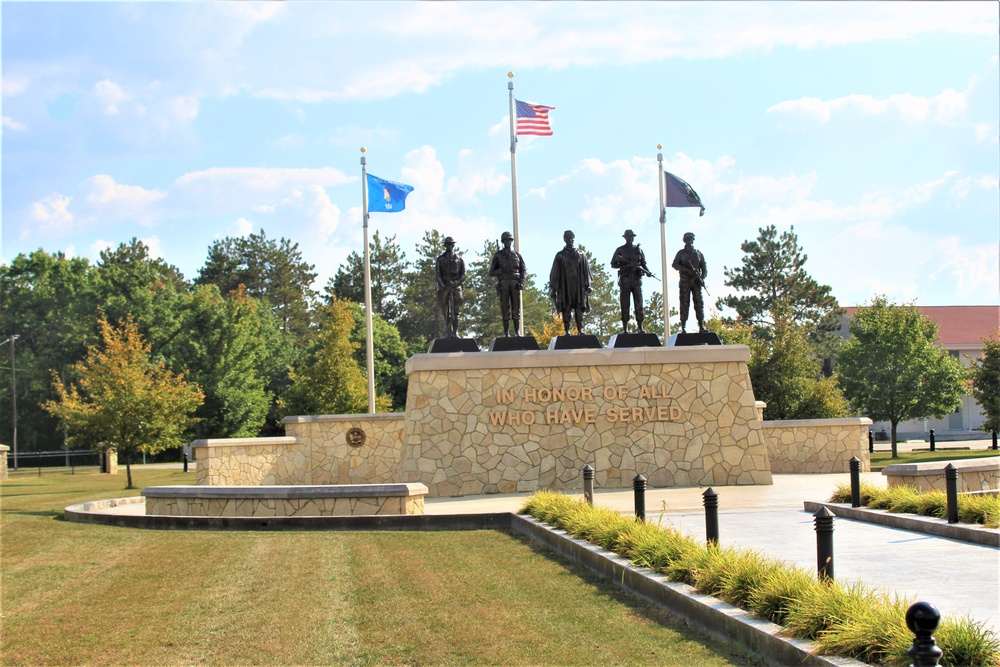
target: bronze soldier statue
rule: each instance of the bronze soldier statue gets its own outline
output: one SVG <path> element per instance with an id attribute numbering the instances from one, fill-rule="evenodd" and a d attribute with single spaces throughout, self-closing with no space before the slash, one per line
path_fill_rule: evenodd
<path id="1" fill-rule="evenodd" d="M 680 274 L 679 285 L 681 332 L 686 334 L 686 323 L 688 318 L 690 301 L 693 297 L 695 313 L 700 333 L 708 333 L 704 325 L 704 311 L 701 291 L 705 284 L 704 280 L 707 276 L 707 267 L 704 256 L 692 246 L 695 236 L 692 232 L 684 233 L 683 239 L 685 246 L 675 256 L 672 265 Z"/>
<path id="2" fill-rule="evenodd" d="M 575 316 L 578 335 L 583 333 L 583 315 L 590 310 L 589 300 L 592 278 L 588 258 L 574 247 L 575 235 L 568 229 L 563 236 L 566 246 L 556 254 L 550 273 L 550 296 L 555 309 L 561 314 L 566 335 L 570 335 L 571 316 Z"/>
<path id="3" fill-rule="evenodd" d="M 634 234 L 632 230 L 628 228 L 623 235 L 626 240 L 625 244 L 617 248 L 611 260 L 611 267 L 618 269 L 619 278 L 622 333 L 628 333 L 630 298 L 634 304 L 637 327 L 637 333 L 645 333 L 642 326 L 644 319 L 643 301 L 641 288 L 643 275 L 652 275 L 647 267 L 644 254 L 638 244 L 633 245 Z"/>
<path id="4" fill-rule="evenodd" d="M 512 318 L 514 327 L 514 335 L 520 335 L 521 308 L 521 293 L 526 277 L 525 265 L 520 254 L 510 248 L 514 236 L 506 231 L 500 236 L 503 247 L 493 254 L 489 270 L 489 276 L 497 278 L 496 288 L 500 301 L 503 328 L 505 337 L 509 336 L 509 326 Z"/>
<path id="5" fill-rule="evenodd" d="M 457 334 L 459 311 L 463 301 L 462 285 L 466 276 L 464 261 L 461 256 L 454 252 L 455 241 L 451 236 L 444 238 L 445 252 L 437 257 L 436 262 L 437 297 L 445 323 L 445 329 L 444 338 L 458 338 Z"/>

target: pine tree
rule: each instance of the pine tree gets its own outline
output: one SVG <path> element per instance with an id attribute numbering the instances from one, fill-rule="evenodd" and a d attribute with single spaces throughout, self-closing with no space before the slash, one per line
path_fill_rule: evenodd
<path id="1" fill-rule="evenodd" d="M 389 237 L 384 241 L 377 230 L 369 243 L 371 293 L 373 312 L 379 315 L 388 322 L 396 324 L 403 310 L 402 298 L 404 293 L 405 277 L 409 267 L 405 254 L 396 242 L 396 236 Z M 364 263 L 362 255 L 352 252 L 334 276 L 329 280 L 325 289 L 327 303 L 332 295 L 363 305 L 365 301 L 364 286 Z"/>

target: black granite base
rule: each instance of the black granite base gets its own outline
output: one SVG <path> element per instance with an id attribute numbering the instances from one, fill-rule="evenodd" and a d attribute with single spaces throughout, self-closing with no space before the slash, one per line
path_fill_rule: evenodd
<path id="1" fill-rule="evenodd" d="M 538 350 L 540 349 L 537 341 L 534 337 L 530 336 L 521 336 L 499 337 L 492 340 L 489 346 L 489 352 L 515 351 Z"/>
<path id="2" fill-rule="evenodd" d="M 705 333 L 681 333 L 672 335 L 668 340 L 667 346 L 689 346 L 712 345 L 723 345 L 717 334 L 713 332 L 707 332 Z"/>
<path id="3" fill-rule="evenodd" d="M 549 350 L 597 349 L 601 349 L 603 347 L 599 340 L 595 335 L 583 334 L 577 335 L 566 335 L 554 337 L 550 340 Z"/>
<path id="4" fill-rule="evenodd" d="M 479 352 L 480 350 L 475 340 L 471 338 L 440 338 L 432 341 L 428 351 L 430 353 L 474 352 Z"/>
<path id="5" fill-rule="evenodd" d="M 612 335 L 609 340 L 608 347 L 613 348 L 657 347 L 661 347 L 662 343 L 655 333 L 643 332 L 645 333 L 622 333 Z"/>

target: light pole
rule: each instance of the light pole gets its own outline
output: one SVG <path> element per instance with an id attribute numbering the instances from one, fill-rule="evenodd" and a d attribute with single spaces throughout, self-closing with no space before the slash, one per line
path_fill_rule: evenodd
<path id="1" fill-rule="evenodd" d="M 14 471 L 18 470 L 17 429 L 16 390 L 15 355 L 15 345 L 14 341 L 20 336 L 17 335 L 10 335 L 7 341 L 10 345 L 11 394 L 12 430 L 13 465 Z"/>

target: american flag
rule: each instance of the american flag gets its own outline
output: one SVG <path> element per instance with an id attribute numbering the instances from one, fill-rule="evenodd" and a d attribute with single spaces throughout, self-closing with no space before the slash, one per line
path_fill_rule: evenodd
<path id="1" fill-rule="evenodd" d="M 532 104 L 516 100 L 517 135 L 552 136 L 553 133 L 549 124 L 548 112 L 555 107 Z"/>

